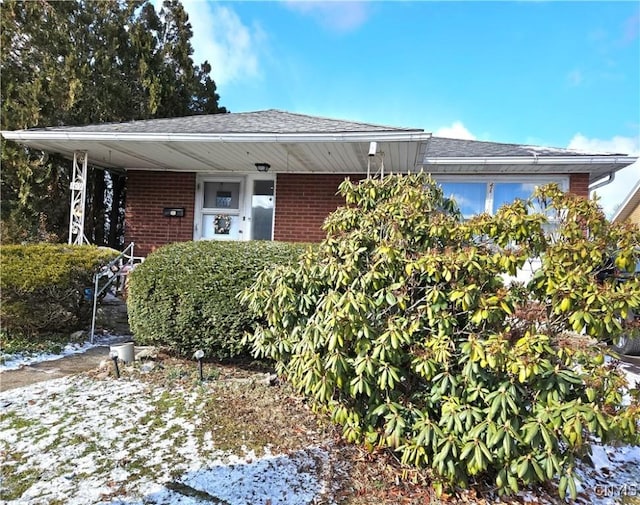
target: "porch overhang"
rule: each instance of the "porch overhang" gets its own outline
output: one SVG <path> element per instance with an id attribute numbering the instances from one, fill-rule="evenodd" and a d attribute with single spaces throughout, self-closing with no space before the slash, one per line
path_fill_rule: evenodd
<path id="1" fill-rule="evenodd" d="M 255 163 L 269 163 L 271 173 L 343 173 L 366 172 L 370 161 L 368 155 L 371 142 L 377 142 L 377 154 L 373 157 L 378 164 L 383 161 L 385 166 L 394 171 L 413 171 L 421 166 L 431 134 L 422 132 L 365 132 L 285 134 L 197 134 L 88 132 L 45 130 L 2 131 L 5 138 L 42 151 L 59 154 L 72 160 L 74 152 L 87 151 L 90 164 L 105 168 L 230 173 L 255 173 Z"/>

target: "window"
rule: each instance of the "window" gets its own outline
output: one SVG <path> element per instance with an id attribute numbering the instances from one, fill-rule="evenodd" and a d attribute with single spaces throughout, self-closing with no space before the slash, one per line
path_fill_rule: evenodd
<path id="1" fill-rule="evenodd" d="M 251 214 L 251 235 L 253 240 L 271 240 L 272 236 L 274 205 L 274 180 L 253 180 L 253 192 L 251 198 L 251 203 L 252 207 Z"/>
<path id="2" fill-rule="evenodd" d="M 455 200 L 461 211 L 465 220 L 486 210 L 487 191 L 487 184 L 478 182 L 445 182 L 441 184 L 446 196 Z"/>
<path id="3" fill-rule="evenodd" d="M 569 182 L 567 177 L 562 178 L 544 177 L 515 177 L 497 176 L 493 177 L 487 176 L 470 182 L 468 177 L 449 178 L 443 177 L 438 178 L 437 182 L 442 186 L 445 196 L 454 198 L 459 207 L 465 219 L 484 212 L 494 214 L 502 205 L 511 203 L 517 199 L 526 199 L 531 197 L 536 187 L 555 182 L 564 190 L 568 189 Z"/>

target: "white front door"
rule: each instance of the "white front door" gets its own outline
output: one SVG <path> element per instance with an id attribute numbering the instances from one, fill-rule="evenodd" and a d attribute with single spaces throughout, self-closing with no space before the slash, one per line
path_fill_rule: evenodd
<path id="1" fill-rule="evenodd" d="M 199 175 L 197 181 L 194 230 L 194 240 L 272 240 L 273 233 L 275 198 L 275 177 L 263 174 L 229 177 L 211 175 Z"/>

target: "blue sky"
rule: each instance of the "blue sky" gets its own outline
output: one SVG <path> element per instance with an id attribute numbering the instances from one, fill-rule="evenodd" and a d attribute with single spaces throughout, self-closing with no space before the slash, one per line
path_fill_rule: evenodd
<path id="1" fill-rule="evenodd" d="M 184 0 L 194 31 L 194 61 L 210 60 L 220 96 L 220 104 L 235 112 L 272 109 L 381 124 L 422 128 L 437 135 L 484 140 L 640 154 L 640 4 L 634 1 L 582 2 L 531 1 L 515 2 L 406 2 L 394 1 L 340 2 L 336 1 L 226 2 Z M 619 172 L 615 183 L 598 191 L 606 211 L 610 213 L 640 177 L 640 163 Z"/>

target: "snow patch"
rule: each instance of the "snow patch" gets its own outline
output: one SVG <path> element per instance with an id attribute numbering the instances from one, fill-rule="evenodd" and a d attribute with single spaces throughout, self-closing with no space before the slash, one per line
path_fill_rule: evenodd
<path id="1" fill-rule="evenodd" d="M 202 434 L 197 429 L 200 408 L 205 399 L 206 391 L 169 390 L 141 382 L 111 379 L 100 381 L 81 376 L 58 379 L 0 393 L 3 415 L 0 421 L 0 452 L 7 475 L 39 475 L 26 488 L 21 497 L 6 501 L 7 505 L 60 501 L 66 504 L 180 504 L 202 505 L 223 500 L 230 505 L 260 503 L 304 505 L 316 502 L 331 492 L 331 483 L 324 478 L 330 459 L 327 450 L 312 446 L 289 454 L 272 454 L 267 448 L 259 458 L 253 451 L 241 450 L 241 455 L 216 450 L 210 431 Z M 174 408 L 158 408 L 161 404 L 179 396 L 184 399 L 185 412 L 178 416 Z M 7 481 L 0 481 L 0 488 L 6 491 Z"/>

